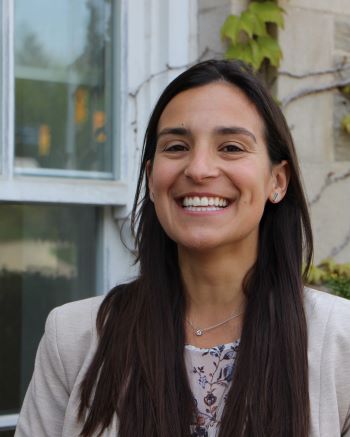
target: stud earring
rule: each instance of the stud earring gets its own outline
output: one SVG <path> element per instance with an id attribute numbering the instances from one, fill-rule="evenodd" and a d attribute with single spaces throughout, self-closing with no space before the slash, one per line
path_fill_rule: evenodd
<path id="1" fill-rule="evenodd" d="M 278 202 L 279 194 L 278 192 L 275 192 L 273 196 L 272 201 L 273 203 L 277 203 Z"/>

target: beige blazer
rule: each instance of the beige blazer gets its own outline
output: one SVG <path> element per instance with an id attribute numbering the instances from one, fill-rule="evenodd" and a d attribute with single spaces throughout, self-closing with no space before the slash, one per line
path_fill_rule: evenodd
<path id="1" fill-rule="evenodd" d="M 48 317 L 44 334 L 38 349 L 33 377 L 28 389 L 21 411 L 15 437 L 78 437 L 82 426 L 77 422 L 76 417 L 79 400 L 79 385 L 95 352 L 97 341 L 95 325 L 96 315 L 103 297 L 101 296 L 64 305 L 53 310 Z M 345 431 L 345 427 L 350 424 L 350 301 L 313 290 L 305 289 L 305 304 L 308 326 L 309 387 L 311 407 L 311 422 L 310 437 L 350 437 L 350 430 Z M 117 417 L 112 424 L 103 434 L 104 437 L 117 437 Z"/>

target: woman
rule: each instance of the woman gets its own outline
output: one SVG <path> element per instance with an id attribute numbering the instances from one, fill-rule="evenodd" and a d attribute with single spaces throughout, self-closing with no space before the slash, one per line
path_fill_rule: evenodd
<path id="1" fill-rule="evenodd" d="M 38 353 L 34 375 L 23 406 L 16 435 L 21 436 L 173 436 L 316 437 L 349 436 L 350 378 L 350 302 L 304 288 L 302 278 L 303 258 L 308 269 L 312 255 L 312 234 L 293 143 L 282 113 L 260 83 L 242 63 L 227 61 L 207 61 L 194 66 L 179 76 L 166 88 L 156 105 L 148 125 L 132 220 L 136 233 L 140 274 L 136 281 L 115 287 L 105 299 L 95 298 L 63 306 L 50 314 Z"/>

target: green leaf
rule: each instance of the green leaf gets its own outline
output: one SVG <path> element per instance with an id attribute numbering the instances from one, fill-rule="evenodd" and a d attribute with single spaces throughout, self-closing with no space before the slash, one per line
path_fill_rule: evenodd
<path id="1" fill-rule="evenodd" d="M 249 43 L 249 44 L 251 48 L 252 61 L 252 65 L 255 70 L 258 70 L 260 67 L 263 61 L 264 57 L 264 55 L 259 45 L 255 40 L 251 40 Z"/>
<path id="2" fill-rule="evenodd" d="M 274 23 L 278 26 L 282 28 L 284 27 L 283 9 L 281 8 L 275 3 L 271 1 L 261 3 L 255 2 L 250 3 L 248 10 L 256 14 L 259 18 L 259 19 L 265 23 L 269 22 Z"/>
<path id="3" fill-rule="evenodd" d="M 281 59 L 282 57 L 282 52 L 279 45 L 277 40 L 270 36 L 261 36 L 263 37 L 258 37 L 256 41 L 259 46 L 261 53 L 263 57 L 268 59 L 270 62 L 272 66 L 278 67 Z"/>
<path id="4" fill-rule="evenodd" d="M 350 134 L 350 114 L 348 114 L 344 116 L 341 121 L 341 126 L 343 130 L 347 132 L 347 134 Z"/>
<path id="5" fill-rule="evenodd" d="M 318 285 L 324 282 L 326 275 L 324 271 L 318 267 L 312 265 L 309 272 L 308 277 L 307 279 L 310 284 L 316 284 Z"/>
<path id="6" fill-rule="evenodd" d="M 346 96 L 350 95 L 350 87 L 348 84 L 346 87 L 345 85 L 342 89 L 341 87 L 341 92 L 346 95 L 348 95 Z"/>
<path id="7" fill-rule="evenodd" d="M 236 59 L 241 60 L 251 65 L 253 65 L 253 59 L 252 50 L 250 46 L 246 44 L 240 43 L 237 44 L 230 47 L 229 47 L 225 54 L 226 58 L 231 59 Z"/>
<path id="8" fill-rule="evenodd" d="M 240 25 L 241 29 L 245 31 L 251 39 L 253 35 L 262 36 L 266 36 L 267 34 L 266 26 L 264 22 L 260 20 L 258 16 L 254 13 L 250 11 L 245 11 L 241 14 L 240 19 Z"/>
<path id="9" fill-rule="evenodd" d="M 240 26 L 240 21 L 238 17 L 234 15 L 229 15 L 226 19 L 222 27 L 221 28 L 221 34 L 222 38 L 227 38 L 231 40 L 233 44 L 236 44 L 238 40 L 238 36 L 241 29 Z"/>

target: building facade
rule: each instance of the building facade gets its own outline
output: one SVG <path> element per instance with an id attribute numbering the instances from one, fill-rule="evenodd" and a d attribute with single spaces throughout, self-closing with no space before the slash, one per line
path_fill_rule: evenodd
<path id="1" fill-rule="evenodd" d="M 59 0 L 1 0 L 0 19 L 1 41 L 0 187 L 0 336 L 2 343 L 0 366 L 0 437 L 12 435 L 18 413 L 33 367 L 35 353 L 49 309 L 62 303 L 106 292 L 117 283 L 137 275 L 137 267 L 133 265 L 132 240 L 128 227 L 128 215 L 132 206 L 143 136 L 151 108 L 165 85 L 188 66 L 197 61 L 213 57 L 222 57 L 224 47 L 219 30 L 228 14 L 240 12 L 248 2 L 236 0 Z M 285 111 L 296 141 L 309 198 L 316 237 L 316 260 L 331 256 L 342 262 L 350 261 L 350 199 L 349 189 L 350 167 L 350 141 L 339 128 L 339 112 L 350 102 L 333 87 L 329 92 L 312 93 L 286 104 Z M 346 79 L 347 56 L 350 51 L 350 7 L 345 0 L 335 2 L 286 0 L 282 6 L 286 9 L 285 28 L 279 35 L 284 57 L 276 83 L 277 98 L 282 101 L 299 90 Z M 339 62 L 346 67 L 338 71 Z"/>

